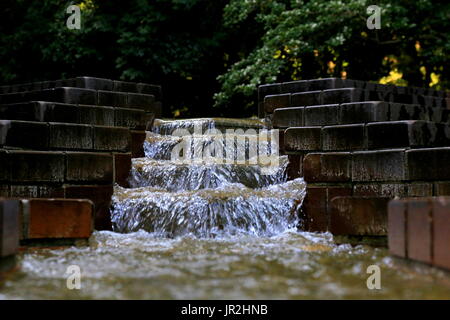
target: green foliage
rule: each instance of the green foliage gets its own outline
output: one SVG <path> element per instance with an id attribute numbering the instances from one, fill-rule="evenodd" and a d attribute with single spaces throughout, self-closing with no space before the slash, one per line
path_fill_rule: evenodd
<path id="1" fill-rule="evenodd" d="M 361 0 L 314 0 L 306 1 L 260 0 L 250 1 L 232 0 L 224 9 L 225 26 L 235 28 L 251 19 L 254 24 L 263 26 L 264 33 L 258 46 L 245 57 L 236 62 L 223 74 L 218 77 L 222 89 L 215 95 L 215 106 L 233 105 L 238 100 L 245 100 L 247 106 L 254 108 L 257 86 L 262 83 L 268 83 L 331 76 L 378 81 L 395 69 L 401 76 L 404 84 L 420 86 L 428 86 L 437 75 L 440 80 L 435 87 L 442 89 L 450 87 L 450 72 L 444 67 L 449 64 L 450 42 L 450 8 L 446 1 L 421 0 L 417 1 L 378 1 L 377 5 L 382 8 L 381 17 L 382 26 L 380 30 L 369 30 L 366 26 L 366 19 L 370 16 L 365 12 L 371 1 Z"/>

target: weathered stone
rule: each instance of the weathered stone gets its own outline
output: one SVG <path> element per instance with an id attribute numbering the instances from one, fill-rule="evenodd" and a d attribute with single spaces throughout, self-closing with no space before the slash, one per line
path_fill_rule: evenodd
<path id="1" fill-rule="evenodd" d="M 407 170 L 405 160 L 405 154 L 403 149 L 399 149 L 395 150 L 371 151 L 358 151 L 353 153 L 352 164 L 352 177 L 353 181 L 360 181 L 364 182 L 369 181 L 399 181 L 407 179 Z"/>
<path id="2" fill-rule="evenodd" d="M 280 83 L 277 83 L 273 84 L 268 84 L 260 85 L 258 88 L 258 101 L 263 103 L 265 96 L 272 95 L 276 95 L 281 93 L 281 87 Z"/>
<path id="3" fill-rule="evenodd" d="M 154 96 L 156 101 L 161 101 L 162 99 L 162 90 L 161 86 L 157 85 L 148 84 L 144 83 L 138 83 L 137 86 L 137 93 L 145 94 L 149 94 Z"/>
<path id="4" fill-rule="evenodd" d="M 408 178 L 411 180 L 450 180 L 450 166 L 448 166 L 450 159 L 450 148 L 426 148 L 428 149 L 407 150 L 406 155 L 408 163 Z"/>
<path id="5" fill-rule="evenodd" d="M 93 149 L 101 151 L 117 151 L 126 152 L 130 151 L 131 141 L 130 131 L 126 128 L 118 127 L 94 126 L 93 131 L 94 132 L 93 137 Z"/>
<path id="6" fill-rule="evenodd" d="M 113 88 L 113 81 L 109 79 L 98 78 L 92 77 L 77 77 L 76 80 L 76 86 L 80 88 L 84 88 L 98 90 L 107 90 L 111 91 Z"/>
<path id="7" fill-rule="evenodd" d="M 48 126 L 46 123 L 11 120 L 0 120 L 0 146 L 5 146 L 32 149 L 39 149 L 44 150 L 48 148 L 48 143 L 49 131 Z"/>
<path id="8" fill-rule="evenodd" d="M 112 155 L 103 153 L 68 152 L 67 153 L 67 158 L 66 181 L 70 182 L 95 183 L 112 183 L 113 179 L 113 160 Z"/>
<path id="9" fill-rule="evenodd" d="M 0 199 L 0 259 L 5 257 L 14 255 L 18 252 L 19 242 L 19 221 L 20 203 L 18 200 L 14 200 Z"/>
<path id="10" fill-rule="evenodd" d="M 123 187 L 129 187 L 128 180 L 128 178 L 130 174 L 132 162 L 131 161 L 131 153 L 115 153 L 114 156 L 114 182 L 118 184 Z"/>
<path id="11" fill-rule="evenodd" d="M 137 130 L 144 130 L 146 127 L 146 113 L 142 110 L 133 109 L 119 108 L 115 108 L 115 117 L 114 115 L 115 121 L 115 126 L 126 127 Z"/>
<path id="12" fill-rule="evenodd" d="M 351 180 L 351 154 L 347 152 L 332 152 L 328 153 L 309 153 L 304 158 L 303 164 L 304 178 L 306 182 L 343 182 Z"/>
<path id="13" fill-rule="evenodd" d="M 390 198 L 399 197 L 404 197 L 408 195 L 408 188 L 407 184 L 401 183 L 359 183 L 354 185 L 353 190 L 353 195 L 361 197 L 392 197 Z"/>
<path id="14" fill-rule="evenodd" d="M 291 106 L 297 107 L 298 106 L 312 106 L 321 105 L 322 103 L 322 92 L 320 91 L 308 91 L 310 92 L 295 93 L 291 95 Z"/>
<path id="15" fill-rule="evenodd" d="M 304 107 L 293 107 L 291 108 L 281 108 L 275 109 L 273 115 L 272 120 L 272 124 L 274 128 L 280 128 L 299 127 L 304 125 L 303 115 L 304 113 Z"/>
<path id="16" fill-rule="evenodd" d="M 26 183 L 31 182 L 63 182 L 65 169 L 64 152 L 50 152 L 28 151 L 8 151 L 11 165 L 11 181 L 14 182 Z"/>
<path id="17" fill-rule="evenodd" d="M 285 131 L 284 140 L 284 144 L 286 151 L 313 151 L 321 149 L 321 127 L 295 127 L 293 128 L 289 128 Z"/>
<path id="18" fill-rule="evenodd" d="M 293 93 L 304 92 L 309 91 L 309 81 L 307 80 L 301 80 L 299 81 L 294 81 L 281 83 L 281 93 Z"/>
<path id="19" fill-rule="evenodd" d="M 428 197 L 433 195 L 433 184 L 431 183 L 411 183 L 407 185 L 408 193 L 408 197 Z"/>
<path id="20" fill-rule="evenodd" d="M 313 106 L 305 107 L 304 112 L 304 126 L 318 126 L 331 125 L 335 125 L 339 123 L 339 109 L 338 105 L 323 105 L 319 106 Z"/>
<path id="21" fill-rule="evenodd" d="M 378 236 L 387 236 L 387 207 L 389 198 L 382 198 L 376 197 L 372 198 L 351 196 L 349 197 L 336 197 L 331 200 L 330 227 L 330 232 L 336 235 Z"/>
<path id="22" fill-rule="evenodd" d="M 322 96 L 323 104 L 337 104 L 355 102 L 364 101 L 368 100 L 365 97 L 365 93 L 363 90 L 352 88 L 347 88 L 343 89 L 335 89 L 325 90 L 322 92 Z"/>
<path id="23" fill-rule="evenodd" d="M 283 94 L 281 95 L 271 95 L 265 96 L 264 101 L 264 108 L 265 112 L 269 113 L 273 113 L 274 109 L 288 107 L 290 106 L 290 94 Z"/>
<path id="24" fill-rule="evenodd" d="M 78 124 L 50 123 L 49 146 L 51 149 L 72 150 L 88 150 L 93 148 L 93 133 L 92 126 L 88 125 Z"/>
<path id="25" fill-rule="evenodd" d="M 340 106 L 340 110 L 339 123 L 343 124 L 364 123 L 382 121 L 389 121 L 389 104 L 385 102 L 377 101 L 370 101 L 368 102 L 361 102 L 345 103 Z"/>
<path id="26" fill-rule="evenodd" d="M 366 148 L 365 129 L 364 125 L 360 124 L 353 124 L 351 125 L 328 126 L 322 127 L 322 146 L 324 151 L 342 151 L 361 150 Z"/>
<path id="27" fill-rule="evenodd" d="M 125 93 L 119 92 L 115 92 L 98 90 L 98 105 L 103 106 L 122 107 L 126 107 L 127 99 L 127 94 Z"/>
<path id="28" fill-rule="evenodd" d="M 142 94 L 132 93 L 128 93 L 127 96 L 127 107 L 130 108 L 137 109 L 141 109 L 147 112 L 154 112 L 154 108 L 155 98 L 153 95 Z"/>
<path id="29" fill-rule="evenodd" d="M 143 145 L 146 138 L 146 134 L 145 131 L 138 131 L 132 130 L 130 131 L 131 137 L 131 148 L 132 158 L 137 158 L 146 156 L 145 155 Z"/>
<path id="30" fill-rule="evenodd" d="M 404 104 L 396 103 L 389 103 L 390 111 L 390 116 L 389 121 L 414 120 L 423 120 L 425 121 L 432 120 L 430 117 L 429 109 L 419 105 Z"/>
<path id="31" fill-rule="evenodd" d="M 22 198 L 60 198 L 64 197 L 64 191 L 61 186 L 41 185 L 11 185 L 11 197 Z"/>
<path id="32" fill-rule="evenodd" d="M 437 266 L 448 269 L 450 270 L 450 198 L 446 197 L 441 197 L 437 198 L 434 198 L 432 203 L 433 227 L 433 263 Z"/>
<path id="33" fill-rule="evenodd" d="M 114 115 L 115 109 L 112 107 L 94 106 L 78 105 L 79 115 L 78 122 L 82 124 L 101 125 L 110 126 L 114 126 L 114 120 L 115 122 Z"/>
<path id="34" fill-rule="evenodd" d="M 133 82 L 129 82 L 113 80 L 113 91 L 126 92 L 137 92 L 137 84 Z"/>

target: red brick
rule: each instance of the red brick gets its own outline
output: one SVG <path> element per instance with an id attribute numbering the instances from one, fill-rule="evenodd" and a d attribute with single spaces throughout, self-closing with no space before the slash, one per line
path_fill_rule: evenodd
<path id="1" fill-rule="evenodd" d="M 51 199 L 32 199 L 28 200 L 22 200 L 23 204 L 22 221 L 23 239 L 76 239 L 89 238 L 93 229 L 93 205 L 91 201 L 85 200 Z"/>
<path id="2" fill-rule="evenodd" d="M 362 197 L 336 197 L 331 200 L 330 221 L 330 231 L 336 235 L 380 236 L 385 236 L 387 233 L 387 204 L 390 199 L 377 197 L 372 198 Z"/>
<path id="3" fill-rule="evenodd" d="M 431 210 L 432 208 L 429 199 L 409 199 L 407 202 L 407 248 L 408 258 L 428 263 L 432 262 L 431 242 L 432 238 L 431 231 Z"/>
<path id="4" fill-rule="evenodd" d="M 389 202 L 388 209 L 388 245 L 390 253 L 397 256 L 405 258 L 408 256 L 406 251 L 407 247 L 406 243 L 407 239 L 406 230 L 406 202 L 401 200 L 393 200 Z"/>
<path id="5" fill-rule="evenodd" d="M 303 211 L 305 222 L 305 226 L 306 230 L 311 231 L 328 231 L 327 199 L 327 191 L 326 187 L 321 187 L 307 186 L 306 194 L 303 205 Z"/>
<path id="6" fill-rule="evenodd" d="M 65 198 L 72 199 L 87 199 L 91 200 L 94 204 L 95 212 L 95 221 L 94 225 L 96 230 L 112 230 L 112 226 L 111 221 L 109 208 L 110 208 L 111 199 L 113 192 L 113 185 L 107 185 L 105 186 L 101 185 L 67 185 L 64 187 L 65 191 Z"/>
<path id="7" fill-rule="evenodd" d="M 433 259 L 434 265 L 438 266 L 443 268 L 450 269 L 450 197 L 440 197 L 438 198 L 434 198 L 433 205 Z"/>

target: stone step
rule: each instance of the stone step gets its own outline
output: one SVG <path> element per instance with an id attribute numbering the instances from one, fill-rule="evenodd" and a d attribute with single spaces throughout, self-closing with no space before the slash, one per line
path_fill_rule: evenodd
<path id="1" fill-rule="evenodd" d="M 284 152 L 327 151 L 342 151 L 388 149 L 397 148 L 424 148 L 450 146 L 450 124 L 437 123 L 426 121 L 414 121 L 375 122 L 364 124 L 353 124 L 349 125 L 298 127 L 289 128 L 285 131 L 284 138 Z"/>
<path id="2" fill-rule="evenodd" d="M 94 209 L 93 204 L 90 200 L 70 199 L 21 199 L 20 226 L 20 238 L 22 245 L 41 244 L 44 240 L 46 244 L 51 244 L 55 241 L 67 241 L 71 242 L 82 239 L 86 240 L 92 235 L 94 224 Z"/>
<path id="3" fill-rule="evenodd" d="M 301 126 L 316 126 L 346 124 L 408 120 L 420 120 L 447 123 L 450 123 L 450 109 L 427 107 L 411 104 L 390 103 L 379 101 L 369 101 L 367 102 L 361 102 L 314 106 L 306 107 L 279 108 L 274 110 L 272 121 L 273 128 L 303 127 Z"/>
<path id="4" fill-rule="evenodd" d="M 38 101 L 28 102 L 5 105 L 0 105 L 0 119 L 17 120 L 45 122 L 56 122 L 97 125 L 127 127 L 132 129 L 141 130 L 145 129 L 150 122 L 152 117 L 143 110 L 125 108 L 70 104 Z"/>
<path id="5" fill-rule="evenodd" d="M 396 256 L 410 259 L 433 265 L 450 270 L 450 197 L 429 197 L 427 198 L 407 198 L 390 201 L 388 208 L 388 243 L 390 253 Z"/>
<path id="6" fill-rule="evenodd" d="M 129 152 L 131 148 L 131 137 L 129 128 L 118 127 L 97 126 L 78 124 L 73 124 L 49 122 L 38 122 L 7 120 L 0 120 L 0 147 L 17 148 L 39 150 L 80 150 L 104 152 L 108 151 Z"/>
<path id="7" fill-rule="evenodd" d="M 274 94 L 295 93 L 299 93 L 311 91 L 335 89 L 348 88 L 356 88 L 365 90 L 385 92 L 405 94 L 433 96 L 443 98 L 447 95 L 445 91 L 440 91 L 428 88 L 409 87 L 389 85 L 377 84 L 372 82 L 335 78 L 326 78 L 322 79 L 318 79 L 294 81 L 281 83 L 259 85 L 258 90 L 258 101 L 263 101 L 265 96 Z"/>
<path id="8" fill-rule="evenodd" d="M 450 168 L 448 164 L 450 160 L 450 148 L 446 147 L 438 148 L 410 149 L 396 149 L 372 151 L 338 152 L 316 153 L 309 153 L 304 156 L 303 165 L 303 171 L 305 182 L 318 183 L 380 182 L 432 181 L 450 180 Z"/>
<path id="9" fill-rule="evenodd" d="M 56 102 L 70 104 L 95 105 L 135 109 L 144 110 L 145 112 L 152 113 L 156 116 L 161 116 L 161 104 L 156 102 L 153 95 L 135 93 L 131 93 L 108 91 L 69 87 L 59 87 L 50 89 L 4 94 L 0 94 L 0 105 L 34 101 L 39 101 Z"/>
<path id="10" fill-rule="evenodd" d="M 447 108 L 447 100 L 444 98 L 421 95 L 416 95 L 397 93 L 365 90 L 354 88 L 343 88 L 341 89 L 332 89 L 320 91 L 313 91 L 291 94 L 267 95 L 264 99 L 264 111 L 269 114 L 273 113 L 275 109 L 280 108 L 308 106 L 314 106 L 340 104 L 354 102 L 379 101 L 408 104 L 416 104 L 428 107 Z"/>
<path id="11" fill-rule="evenodd" d="M 111 91 L 126 92 L 146 94 L 154 95 L 157 101 L 162 101 L 162 93 L 161 86 L 143 83 L 127 82 L 102 78 L 88 77 L 84 77 L 79 77 L 63 80 L 49 81 L 37 82 L 13 85 L 0 86 L 0 93 L 13 93 L 27 91 L 41 90 L 60 87 L 76 87 L 96 90 Z"/>

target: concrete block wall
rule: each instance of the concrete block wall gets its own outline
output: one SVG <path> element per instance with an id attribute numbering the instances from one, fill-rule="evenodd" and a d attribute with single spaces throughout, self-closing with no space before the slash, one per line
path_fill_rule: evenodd
<path id="1" fill-rule="evenodd" d="M 4 86 L 0 87 L 0 198 L 17 200 L 0 200 L 5 211 L 0 210 L 0 221 L 9 222 L 13 212 L 18 212 L 20 228 L 19 237 L 22 245 L 38 238 L 42 241 L 52 240 L 88 238 L 93 227 L 100 230 L 111 228 L 109 209 L 114 183 L 126 187 L 132 157 L 143 157 L 143 145 L 146 130 L 156 117 L 161 117 L 161 86 L 88 77 L 78 77 L 71 79 Z M 0 223 L 0 252 L 2 257 L 14 250 L 8 239 L 16 239 Z M 18 208 L 14 209 L 12 203 L 18 203 Z"/>
<path id="2" fill-rule="evenodd" d="M 307 193 L 303 207 L 304 228 L 310 231 L 330 231 L 336 235 L 382 237 L 388 235 L 387 202 L 394 197 L 423 197 L 449 195 L 450 171 L 450 93 L 423 88 L 401 87 L 345 79 L 329 78 L 263 85 L 258 90 L 260 116 L 264 116 L 274 127 L 280 129 L 281 152 L 288 155 L 291 161 L 288 174 L 292 178 L 303 176 L 307 184 Z"/>

